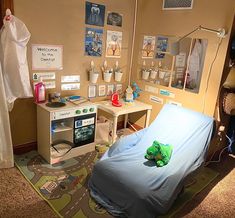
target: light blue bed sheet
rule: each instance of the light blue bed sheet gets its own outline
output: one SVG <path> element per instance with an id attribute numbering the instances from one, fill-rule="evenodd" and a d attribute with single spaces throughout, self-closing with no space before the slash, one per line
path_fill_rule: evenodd
<path id="1" fill-rule="evenodd" d="M 94 199 L 105 207 L 109 212 L 115 216 L 138 218 L 151 218 L 168 211 L 181 190 L 186 177 L 200 167 L 204 161 L 206 153 L 213 129 L 213 118 L 207 116 L 178 106 L 167 104 L 163 108 L 155 120 L 149 127 L 122 138 L 115 143 L 104 155 L 102 159 L 95 164 L 89 183 L 90 192 Z M 170 161 L 165 167 L 157 167 L 153 161 L 147 161 L 144 157 L 147 148 L 151 145 L 154 140 L 167 144 L 173 145 L 173 153 Z"/>

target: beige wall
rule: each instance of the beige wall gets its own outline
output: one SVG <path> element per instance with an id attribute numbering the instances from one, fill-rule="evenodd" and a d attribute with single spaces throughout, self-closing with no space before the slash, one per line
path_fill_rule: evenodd
<path id="1" fill-rule="evenodd" d="M 30 69 L 32 68 L 31 61 L 31 45 L 36 43 L 45 44 L 58 44 L 64 46 L 64 52 L 63 61 L 64 67 L 62 71 L 56 71 L 56 78 L 57 88 L 49 91 L 61 92 L 60 87 L 60 75 L 68 75 L 77 74 L 81 75 L 81 88 L 79 91 L 67 92 L 62 92 L 62 95 L 67 95 L 74 94 L 87 96 L 87 87 L 89 83 L 86 71 L 92 58 L 97 66 L 102 64 L 105 59 L 104 52 L 102 58 L 95 58 L 84 56 L 84 44 L 85 16 L 85 0 L 17 0 L 14 1 L 15 15 L 25 22 L 32 35 L 31 39 L 28 45 L 28 57 Z M 228 32 L 227 36 L 223 41 L 219 50 L 218 56 L 213 66 L 206 97 L 205 114 L 213 115 L 220 82 L 224 64 L 231 27 L 235 9 L 234 0 L 216 0 L 210 1 L 200 0 L 194 1 L 194 6 L 192 10 L 167 11 L 161 10 L 162 4 L 162 0 L 139 0 L 135 43 L 134 62 L 132 72 L 132 80 L 137 82 L 144 91 L 144 85 L 149 84 L 138 79 L 139 67 L 142 62 L 140 50 L 142 45 L 142 40 L 144 35 L 156 35 L 181 36 L 190 31 L 200 24 L 204 26 L 217 29 L 221 27 L 225 28 Z M 115 11 L 123 14 L 123 27 L 119 28 L 105 25 L 104 30 L 110 29 L 123 32 L 123 47 L 129 49 L 123 49 L 121 59 L 119 60 L 124 72 L 123 84 L 125 89 L 128 78 L 132 38 L 135 0 L 100 0 L 95 3 L 106 4 L 106 16 L 108 11 Z M 24 100 L 17 100 L 14 109 L 10 114 L 13 140 L 13 145 L 18 145 L 36 141 L 36 108 L 32 98 Z M 209 68 L 213 59 L 218 42 L 216 35 L 211 33 L 197 31 L 192 37 L 208 38 L 208 45 L 204 69 L 199 94 L 190 93 L 172 88 L 166 88 L 175 93 L 176 98 L 171 100 L 180 102 L 185 106 L 199 111 L 203 111 L 203 99 L 205 95 L 206 84 Z M 153 109 L 151 120 L 153 120 L 163 105 L 153 103 Z M 149 99 L 150 93 L 142 91 L 140 100 L 150 103 Z M 133 120 L 141 120 L 136 123 L 142 125 L 141 113 L 133 118 Z M 106 58 L 109 64 L 113 65 L 117 59 Z M 106 31 L 104 31 L 103 46 L 105 50 Z M 104 84 L 101 78 L 98 84 Z M 39 72 L 30 70 L 31 76 L 33 72 Z M 99 97 L 94 100 L 100 100 Z"/>
<path id="2" fill-rule="evenodd" d="M 184 106 L 207 114 L 213 116 L 221 78 L 223 70 L 230 34 L 232 24 L 235 10 L 234 0 L 216 0 L 210 1 L 200 0 L 194 1 L 193 10 L 162 10 L 162 1 L 150 0 L 139 0 L 137 22 L 136 37 L 135 42 L 134 63 L 132 76 L 132 80 L 137 82 L 143 91 L 147 84 L 162 89 L 167 89 L 175 94 L 175 98 L 173 99 L 162 96 L 158 94 L 154 94 L 142 91 L 140 99 L 153 105 L 153 110 L 151 120 L 154 119 L 162 107 L 162 104 L 151 103 L 149 99 L 150 94 L 158 97 L 163 98 L 165 103 L 167 99 L 179 102 Z M 211 75 L 209 79 L 208 93 L 205 96 L 206 83 L 210 67 L 216 52 L 217 45 L 219 40 L 215 33 L 199 31 L 190 36 L 195 37 L 208 39 L 208 45 L 205 60 L 200 89 L 198 94 L 192 93 L 174 88 L 155 85 L 140 79 L 140 68 L 143 61 L 141 57 L 141 48 L 144 35 L 162 35 L 179 37 L 185 35 L 200 25 L 214 29 L 225 28 L 227 32 L 227 36 L 223 40 L 218 52 L 218 55 L 214 63 L 211 71 Z M 142 125 L 144 119 L 133 118 L 134 121 L 139 120 L 138 124 Z M 205 108 L 203 105 L 204 96 L 205 98 Z M 152 60 L 145 62 L 149 65 Z"/>
<path id="3" fill-rule="evenodd" d="M 96 26 L 85 25 L 85 1 L 83 0 L 26 0 L 16 0 L 14 4 L 15 15 L 23 21 L 31 33 L 31 38 L 28 44 L 28 56 L 31 79 L 34 72 L 44 72 L 42 71 L 32 71 L 31 44 L 48 44 L 63 45 L 63 70 L 56 71 L 56 89 L 48 90 L 50 92 L 61 92 L 61 95 L 78 95 L 87 96 L 88 85 L 89 85 L 87 70 L 89 68 L 91 60 L 93 59 L 98 70 L 106 59 L 109 66 L 114 66 L 116 60 L 118 60 L 120 65 L 123 69 L 124 74 L 122 81 L 124 89 L 128 79 L 131 47 L 132 41 L 134 9 L 134 0 L 122 0 L 116 1 L 102 0 L 94 2 L 106 5 L 106 19 L 107 15 L 107 11 L 114 11 L 123 14 L 123 27 L 109 26 L 105 24 L 103 38 L 103 53 L 102 57 L 92 57 L 84 56 L 84 39 L 85 27 L 92 27 L 96 28 Z M 17 100 L 14 108 L 10 115 L 12 131 L 13 144 L 18 145 L 36 141 L 36 108 L 32 98 L 24 100 Z M 123 32 L 123 47 L 120 59 L 112 58 L 105 58 L 106 30 L 114 30 Z M 74 75 L 79 74 L 81 77 L 81 89 L 77 91 L 61 91 L 60 86 L 60 79 L 61 75 Z M 100 76 L 99 84 L 106 84 Z M 109 84 L 117 84 L 113 79 Z M 102 98 L 97 98 L 93 100 L 99 100 Z"/>

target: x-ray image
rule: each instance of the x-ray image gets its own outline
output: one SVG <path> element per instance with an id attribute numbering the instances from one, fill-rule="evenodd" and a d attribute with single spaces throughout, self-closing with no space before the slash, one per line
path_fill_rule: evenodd
<path id="1" fill-rule="evenodd" d="M 122 27 L 122 15 L 118 13 L 114 12 L 108 12 L 107 20 L 107 24 L 110 25 Z"/>
<path id="2" fill-rule="evenodd" d="M 103 5 L 93 3 L 89 2 L 86 2 L 86 16 L 85 23 L 87 24 L 99 26 L 104 26 L 105 9 L 105 6 Z"/>

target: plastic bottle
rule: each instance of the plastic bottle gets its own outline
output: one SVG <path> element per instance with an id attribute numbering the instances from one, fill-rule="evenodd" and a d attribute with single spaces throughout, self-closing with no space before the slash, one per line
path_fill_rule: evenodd
<path id="1" fill-rule="evenodd" d="M 40 80 L 35 86 L 35 102 L 38 103 L 42 103 L 46 101 L 46 91 L 45 84 L 43 82 L 41 77 L 40 76 Z"/>

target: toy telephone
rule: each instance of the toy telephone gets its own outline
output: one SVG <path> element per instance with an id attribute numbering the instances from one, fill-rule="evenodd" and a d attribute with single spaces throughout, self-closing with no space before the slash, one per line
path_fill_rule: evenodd
<path id="1" fill-rule="evenodd" d="M 116 92 L 114 92 L 111 96 L 112 105 L 116 107 L 121 107 L 122 105 L 123 104 L 119 102 L 119 94 Z"/>

